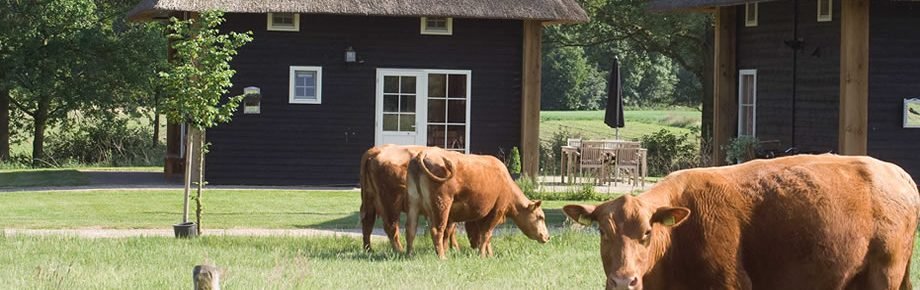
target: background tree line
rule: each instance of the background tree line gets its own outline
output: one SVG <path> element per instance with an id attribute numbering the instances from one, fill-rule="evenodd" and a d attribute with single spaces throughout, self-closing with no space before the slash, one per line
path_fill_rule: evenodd
<path id="1" fill-rule="evenodd" d="M 591 110 L 603 108 L 606 103 L 606 85 L 614 56 L 620 59 L 624 100 L 627 106 L 640 107 L 677 106 L 699 107 L 710 89 L 703 86 L 708 77 L 706 65 L 710 56 L 712 18 L 705 14 L 662 14 L 650 12 L 646 9 L 646 0 L 579 0 L 591 18 L 592 22 L 578 25 L 557 25 L 548 27 L 544 34 L 542 106 L 543 110 Z"/>
<path id="2" fill-rule="evenodd" d="M 56 140 L 67 137 L 81 139 L 90 145 L 103 141 L 98 138 L 123 138 L 125 133 L 136 133 L 129 128 L 129 121 L 145 117 L 153 119 L 159 92 L 156 85 L 157 72 L 166 65 L 165 38 L 162 25 L 155 23 L 129 23 L 125 18 L 126 12 L 136 4 L 136 0 L 0 0 L 0 99 L 0 159 L 8 162 L 10 158 L 10 144 L 32 138 L 32 155 L 29 162 L 40 167 L 52 161 L 46 154 L 46 144 L 56 141 L 47 139 L 50 127 L 55 127 Z M 82 146 L 74 146 L 58 142 L 57 151 L 80 150 Z M 120 148 L 124 152 L 133 151 Z"/>

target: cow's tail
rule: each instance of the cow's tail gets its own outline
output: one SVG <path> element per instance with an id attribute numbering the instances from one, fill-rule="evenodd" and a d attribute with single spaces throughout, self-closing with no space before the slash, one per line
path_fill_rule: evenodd
<path id="1" fill-rule="evenodd" d="M 418 155 L 417 160 L 418 165 L 423 172 L 431 179 L 437 182 L 442 183 L 447 181 L 453 177 L 454 173 L 454 167 L 452 161 L 442 156 L 445 166 L 446 173 L 444 177 L 438 176 L 429 170 L 426 160 L 427 160 L 427 149 Z"/>

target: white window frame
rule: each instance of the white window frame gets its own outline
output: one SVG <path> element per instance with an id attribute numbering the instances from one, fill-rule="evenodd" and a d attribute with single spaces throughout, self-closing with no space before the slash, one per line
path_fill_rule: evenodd
<path id="1" fill-rule="evenodd" d="M 445 18 L 447 31 L 429 30 L 427 25 L 427 21 L 429 17 L 420 17 L 420 34 L 425 35 L 452 35 L 453 29 L 453 17 L 437 17 L 440 18 Z"/>
<path id="2" fill-rule="evenodd" d="M 291 66 L 290 68 L 289 77 L 290 81 L 289 86 L 289 104 L 322 104 L 322 67 L 318 66 Z M 297 71 L 310 71 L 316 73 L 316 100 L 298 100 L 295 98 L 296 92 L 296 79 L 295 79 Z"/>
<path id="3" fill-rule="evenodd" d="M 751 106 L 753 115 L 751 119 L 752 125 L 752 131 L 750 136 L 756 137 L 757 109 L 757 69 L 743 69 L 739 70 L 738 93 L 737 99 L 738 101 L 738 125 L 737 136 L 741 136 L 743 129 L 741 126 L 743 117 L 742 114 L 744 106 L 742 102 L 743 94 L 744 93 L 743 80 L 745 76 L 753 76 L 753 87 L 752 91 L 753 93 Z"/>
<path id="4" fill-rule="evenodd" d="M 273 13 L 267 13 L 267 31 L 282 31 L 295 32 L 299 31 L 300 25 L 300 13 L 293 13 L 293 20 L 294 28 L 288 27 L 283 27 L 275 26 L 273 22 Z"/>
<path id="5" fill-rule="evenodd" d="M 816 7 L 817 13 L 817 22 L 829 22 L 833 20 L 833 0 L 817 0 L 817 9 Z M 827 1 L 827 7 L 828 11 L 827 15 L 822 15 L 821 6 L 821 2 L 823 1 Z"/>
<path id="6" fill-rule="evenodd" d="M 746 3 L 745 6 L 745 27 L 757 27 L 759 20 L 759 5 L 758 1 L 753 3 Z M 748 18 L 751 14 L 750 9 L 754 9 L 753 18 Z"/>

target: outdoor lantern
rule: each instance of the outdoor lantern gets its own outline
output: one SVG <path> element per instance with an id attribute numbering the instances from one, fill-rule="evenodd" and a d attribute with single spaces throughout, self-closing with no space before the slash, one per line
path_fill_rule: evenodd
<path id="1" fill-rule="evenodd" d="M 346 49 L 345 54 L 345 62 L 348 63 L 355 63 L 357 59 L 356 57 L 356 53 L 352 46 L 350 46 Z"/>
<path id="2" fill-rule="evenodd" d="M 244 90 L 244 99 L 243 101 L 244 107 L 243 114 L 260 114 L 260 110 L 261 98 L 260 88 L 256 87 L 245 87 Z"/>

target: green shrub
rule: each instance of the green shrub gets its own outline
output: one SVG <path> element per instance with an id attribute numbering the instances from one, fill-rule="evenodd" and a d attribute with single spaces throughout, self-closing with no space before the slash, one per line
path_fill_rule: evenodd
<path id="1" fill-rule="evenodd" d="M 521 173 L 521 160 L 520 153 L 518 147 L 513 147 L 510 153 L 510 156 L 507 165 L 509 171 L 512 175 Z"/>
<path id="2" fill-rule="evenodd" d="M 698 139 L 694 135 L 695 129 L 690 133 L 679 135 L 673 133 L 665 129 L 663 129 L 654 133 L 641 137 L 642 147 L 647 149 L 647 157 L 649 174 L 653 176 L 663 176 L 677 170 L 700 166 L 700 156 L 698 146 Z"/>
<path id="3" fill-rule="evenodd" d="M 52 167 L 68 164 L 99 165 L 112 166 L 142 166 L 161 165 L 165 150 L 164 146 L 160 141 L 153 145 L 151 140 L 152 128 L 129 126 L 127 118 L 120 118 L 105 120 L 88 118 L 81 121 L 79 126 L 69 126 L 51 134 L 47 139 L 45 148 L 47 159 L 44 163 Z"/>
<path id="4" fill-rule="evenodd" d="M 527 197 L 532 200 L 544 200 L 589 201 L 605 201 L 614 198 L 615 196 L 603 194 L 596 191 L 595 186 L 591 184 L 585 184 L 566 188 L 565 190 L 551 192 L 543 190 L 535 180 L 527 176 L 522 176 L 516 181 L 518 186 Z"/>
<path id="5" fill-rule="evenodd" d="M 725 152 L 726 162 L 733 164 L 742 163 L 754 159 L 756 153 L 759 149 L 759 141 L 756 137 L 750 136 L 739 136 L 731 140 L 728 145 L 722 148 Z"/>

